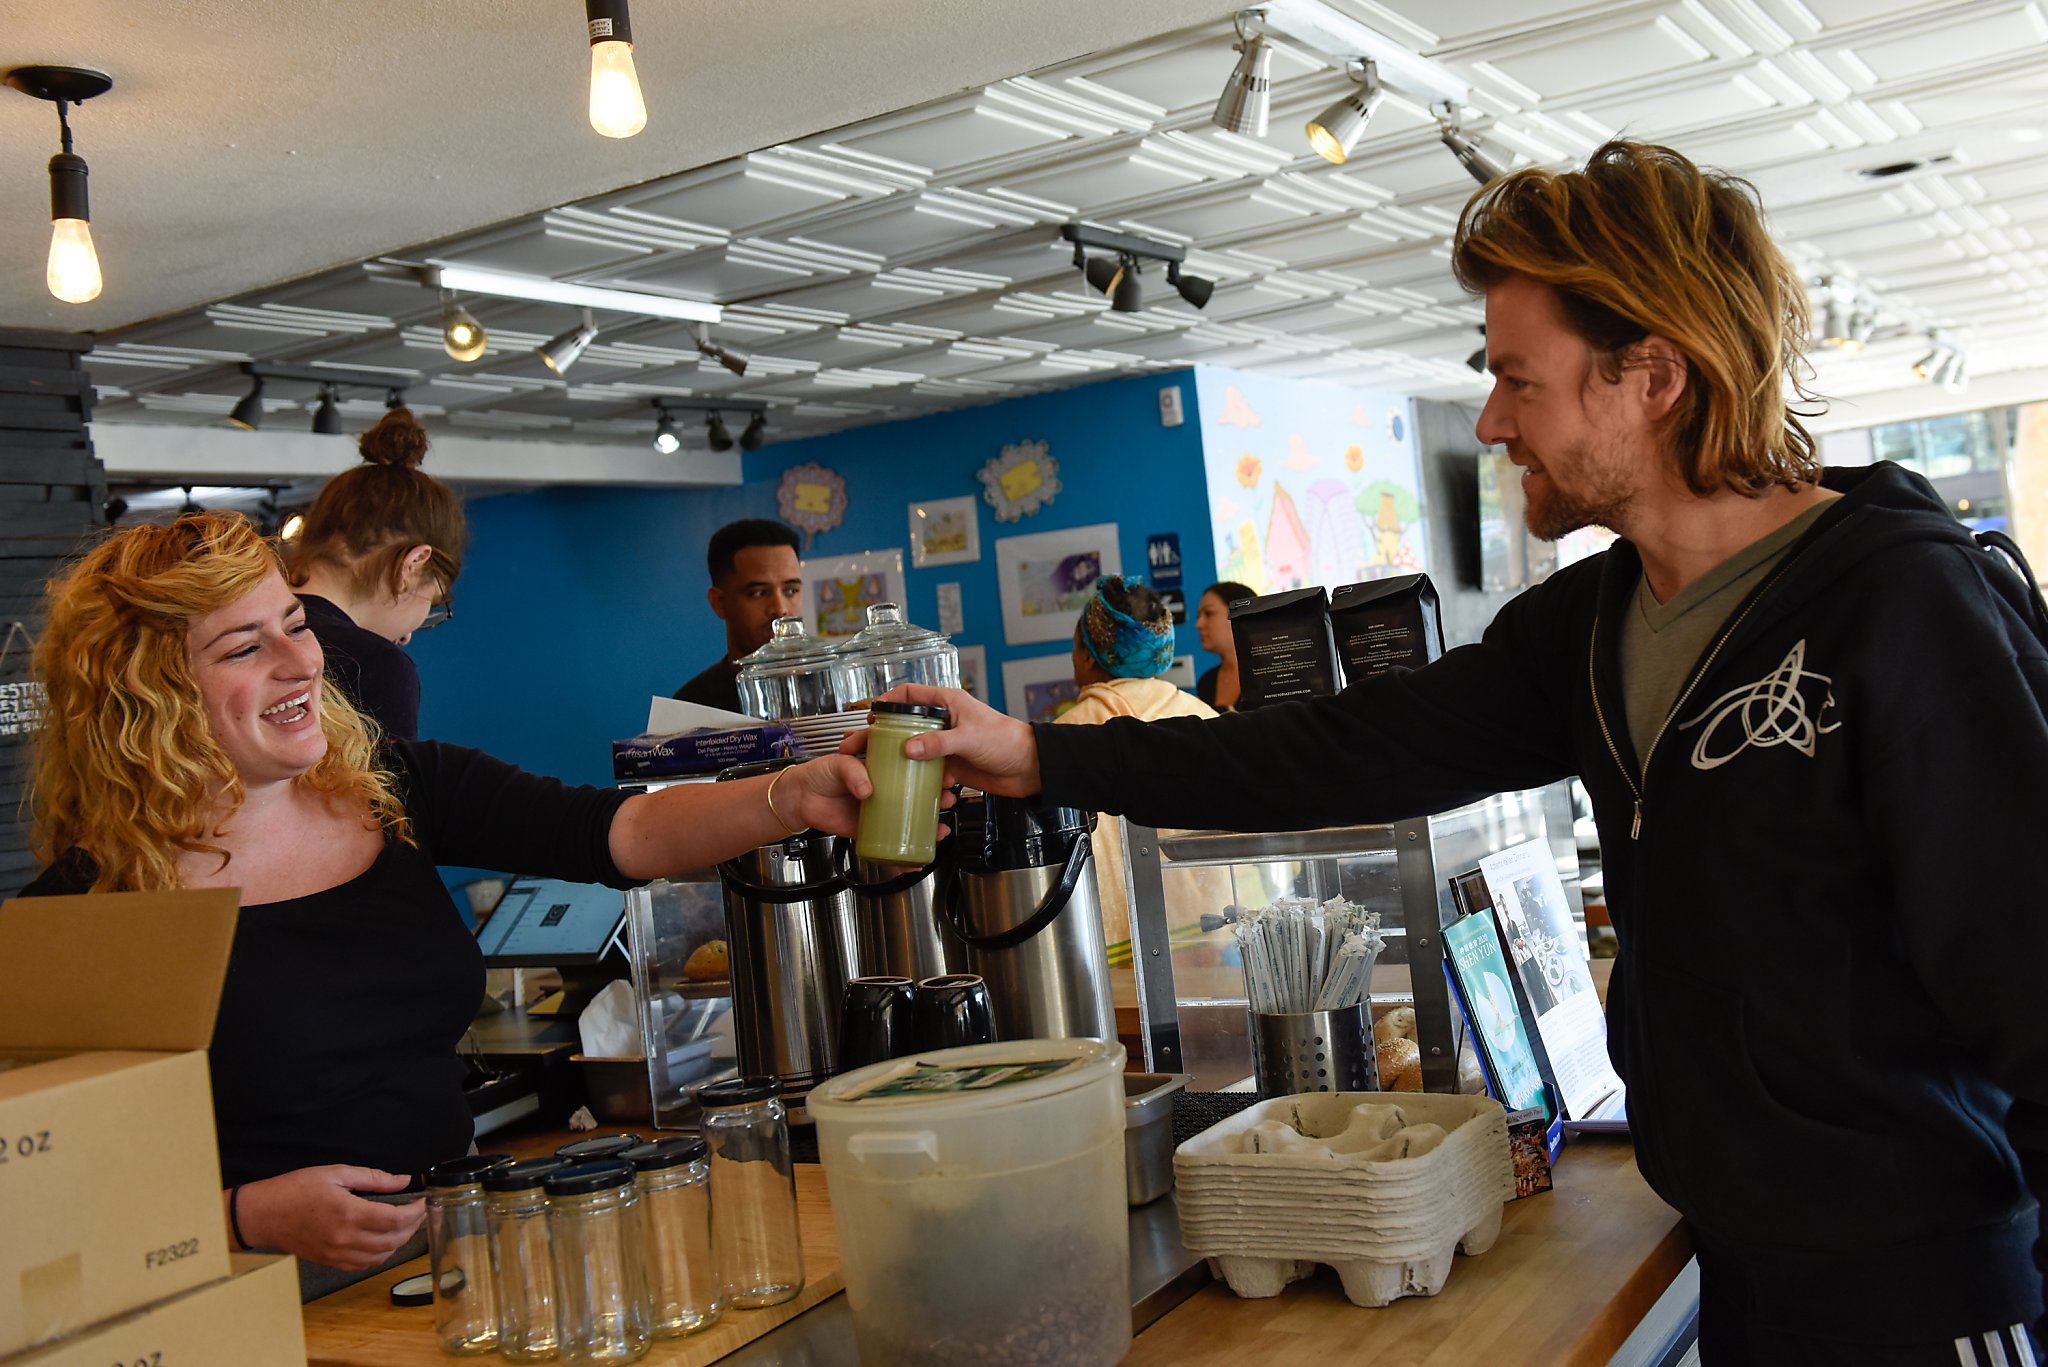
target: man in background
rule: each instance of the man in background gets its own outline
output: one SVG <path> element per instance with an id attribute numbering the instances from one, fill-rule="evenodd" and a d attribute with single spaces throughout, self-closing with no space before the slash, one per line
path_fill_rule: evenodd
<path id="1" fill-rule="evenodd" d="M 737 662 L 769 641 L 774 619 L 797 614 L 801 589 L 798 533 L 781 522 L 765 519 L 745 519 L 722 526 L 710 539 L 707 560 L 710 582 L 706 601 L 726 626 L 725 655 L 676 690 L 675 699 L 735 712 L 740 711 L 736 682 Z"/>

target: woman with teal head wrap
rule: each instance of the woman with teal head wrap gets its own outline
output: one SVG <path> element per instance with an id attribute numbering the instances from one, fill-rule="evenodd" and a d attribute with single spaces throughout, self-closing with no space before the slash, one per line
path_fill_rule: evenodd
<path id="1" fill-rule="evenodd" d="M 1057 719 L 1066 723 L 1098 722 L 1113 716 L 1134 716 L 1147 720 L 1176 715 L 1215 715 L 1202 702 L 1162 678 L 1172 662 L 1174 645 L 1173 622 L 1165 601 L 1136 577 L 1105 576 L 1097 580 L 1076 629 L 1073 657 L 1075 678 L 1081 689 L 1076 705 Z"/>

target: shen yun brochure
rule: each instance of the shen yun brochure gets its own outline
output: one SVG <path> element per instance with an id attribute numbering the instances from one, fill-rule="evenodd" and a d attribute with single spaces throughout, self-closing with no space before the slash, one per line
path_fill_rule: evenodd
<path id="1" fill-rule="evenodd" d="M 1506 955 L 1530 1006 L 1572 1128 L 1625 1130 L 1625 1086 L 1614 1070 L 1608 1053 L 1604 1018 L 1577 926 L 1573 922 L 1552 853 L 1544 840 L 1532 840 L 1479 860 Z"/>

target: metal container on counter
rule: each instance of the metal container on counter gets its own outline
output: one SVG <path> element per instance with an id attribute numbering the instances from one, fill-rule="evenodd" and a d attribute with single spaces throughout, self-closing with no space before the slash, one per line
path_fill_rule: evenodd
<path id="1" fill-rule="evenodd" d="M 840 869 L 839 839 L 807 830 L 739 856 L 721 865 L 738 1065 L 743 1074 L 777 1078 L 786 1094 L 800 1096 L 835 1070 L 839 1013 L 847 981 L 859 973 L 854 898 Z M 794 761 L 776 760 L 734 767 L 720 774 L 720 782 L 771 774 Z"/>
<path id="2" fill-rule="evenodd" d="M 954 807 L 956 872 L 942 903 L 952 930 L 967 946 L 968 970 L 985 978 L 993 1008 L 997 1039 L 1088 1038 L 1116 1042 L 1114 1010 L 1090 836 L 1090 815 L 1077 809 L 1040 806 L 1035 801 L 969 793 Z"/>

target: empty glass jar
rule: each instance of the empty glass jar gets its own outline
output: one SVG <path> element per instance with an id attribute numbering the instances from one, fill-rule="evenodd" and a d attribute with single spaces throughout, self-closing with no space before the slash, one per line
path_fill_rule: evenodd
<path id="1" fill-rule="evenodd" d="M 642 1262 L 650 1295 L 652 1333 L 664 1337 L 679 1337 L 705 1329 L 718 1320 L 723 1308 L 723 1291 L 712 1248 L 712 1202 L 709 1179 L 708 1145 L 700 1138 L 684 1137 L 667 1139 L 625 1151 L 620 1157 L 634 1165 L 642 1240 Z"/>
<path id="2" fill-rule="evenodd" d="M 436 1332 L 443 1351 L 456 1355 L 482 1354 L 495 1349 L 498 1340 L 499 1320 L 489 1247 L 488 1224 L 481 1178 L 485 1172 L 513 1161 L 506 1153 L 473 1155 L 434 1166 L 425 1173 L 428 1232 Z"/>
<path id="3" fill-rule="evenodd" d="M 574 1367 L 630 1363 L 645 1355 L 649 1344 L 649 1306 L 641 1259 L 638 1198 L 632 1165 L 619 1159 L 603 1159 L 567 1165 L 548 1175 L 545 1185 L 552 1250 L 561 1361 Z"/>
<path id="4" fill-rule="evenodd" d="M 703 1110 L 702 1129 L 711 1153 L 713 1251 L 728 1305 L 742 1309 L 769 1306 L 793 1299 L 802 1289 L 804 1275 L 787 1120 L 776 1079 L 755 1077 L 710 1084 L 695 1093 Z"/>
<path id="5" fill-rule="evenodd" d="M 511 1362 L 540 1362 L 556 1358 L 559 1345 L 552 1256 L 547 1217 L 548 1204 L 543 1185 L 549 1175 L 569 1165 L 558 1157 L 515 1162 L 487 1171 L 483 1177 L 499 1313 L 498 1353 Z"/>

